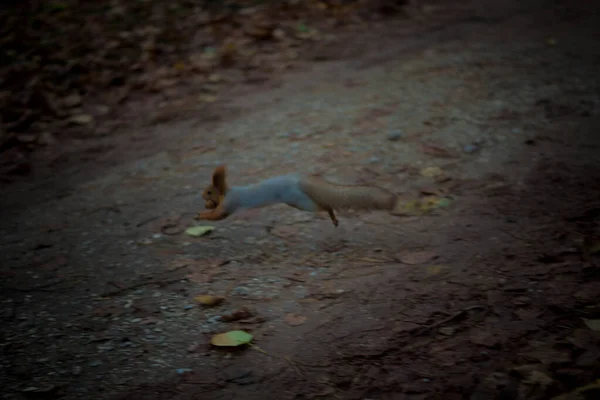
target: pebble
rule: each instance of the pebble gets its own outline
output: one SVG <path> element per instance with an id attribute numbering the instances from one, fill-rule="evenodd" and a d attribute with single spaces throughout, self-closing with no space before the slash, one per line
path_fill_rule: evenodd
<path id="1" fill-rule="evenodd" d="M 246 287 L 242 286 L 240 286 L 233 289 L 232 294 L 236 295 L 245 296 L 250 294 L 250 289 Z"/>
<path id="2" fill-rule="evenodd" d="M 387 138 L 390 141 L 396 141 L 402 138 L 403 134 L 402 135 L 402 131 L 398 130 L 393 130 L 388 133 Z"/>
<path id="3" fill-rule="evenodd" d="M 463 147 L 463 151 L 468 154 L 476 152 L 479 148 L 474 144 L 468 144 Z"/>
<path id="4" fill-rule="evenodd" d="M 183 308 L 186 310 L 192 309 L 195 307 L 192 305 L 185 305 Z"/>
<path id="5" fill-rule="evenodd" d="M 308 291 L 305 287 L 301 286 L 299 286 L 294 289 L 294 294 L 296 297 L 297 298 L 304 299 L 302 298 L 307 298 L 309 294 L 308 295 Z"/>
<path id="6" fill-rule="evenodd" d="M 176 373 L 179 375 L 184 375 L 182 374 L 193 372 L 193 370 L 188 368 L 180 368 L 176 370 Z"/>
<path id="7" fill-rule="evenodd" d="M 455 333 L 455 329 L 452 327 L 443 327 L 439 329 L 439 333 L 445 336 L 451 336 Z"/>
<path id="8" fill-rule="evenodd" d="M 88 366 L 93 367 L 97 367 L 101 365 L 102 365 L 102 361 L 98 360 L 95 360 L 90 362 L 89 361 Z"/>

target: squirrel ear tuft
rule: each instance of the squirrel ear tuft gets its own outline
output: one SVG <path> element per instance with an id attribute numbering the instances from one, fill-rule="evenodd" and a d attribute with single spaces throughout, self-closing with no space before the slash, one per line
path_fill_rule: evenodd
<path id="1" fill-rule="evenodd" d="M 226 167 L 223 165 L 216 167 L 215 169 L 212 176 L 212 182 L 213 186 L 223 193 L 226 191 Z"/>

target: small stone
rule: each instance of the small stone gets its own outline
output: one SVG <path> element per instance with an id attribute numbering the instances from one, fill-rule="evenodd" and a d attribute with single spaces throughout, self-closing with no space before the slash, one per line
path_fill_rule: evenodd
<path id="1" fill-rule="evenodd" d="M 463 151 L 468 154 L 470 154 L 475 152 L 480 148 L 474 144 L 468 144 L 463 147 Z"/>
<path id="2" fill-rule="evenodd" d="M 71 95 L 66 97 L 63 101 L 65 107 L 70 108 L 78 106 L 81 104 L 82 100 L 81 96 L 77 94 L 73 94 Z"/>
<path id="3" fill-rule="evenodd" d="M 75 115 L 70 118 L 70 121 L 76 124 L 81 125 L 85 125 L 89 124 L 93 121 L 93 117 L 90 115 L 84 114 L 80 114 L 82 115 Z"/>
<path id="4" fill-rule="evenodd" d="M 396 141 L 402 138 L 402 131 L 398 130 L 393 130 L 388 133 L 387 138 L 390 141 Z"/>
<path id="5" fill-rule="evenodd" d="M 199 351 L 200 350 L 200 346 L 197 344 L 193 344 L 189 346 L 188 345 L 187 351 L 190 353 L 195 353 Z"/>
<path id="6" fill-rule="evenodd" d="M 246 296 L 250 294 L 250 289 L 246 287 L 242 286 L 240 286 L 233 289 L 232 294 L 242 296 Z"/>
<path id="7" fill-rule="evenodd" d="M 82 367 L 80 366 L 75 366 L 74 368 L 73 366 L 72 373 L 74 375 L 80 375 L 82 371 Z"/>
<path id="8" fill-rule="evenodd" d="M 455 328 L 451 327 L 441 327 L 438 332 L 441 334 L 445 336 L 452 336 L 455 332 Z"/>
<path id="9" fill-rule="evenodd" d="M 95 360 L 90 362 L 89 361 L 88 366 L 93 367 L 97 367 L 101 365 L 102 365 L 102 361 L 98 360 Z"/>
<path id="10" fill-rule="evenodd" d="M 382 160 L 378 157 L 376 156 L 372 156 L 374 157 L 369 158 L 368 163 L 373 164 L 380 162 Z"/>
<path id="11" fill-rule="evenodd" d="M 180 368 L 176 370 L 176 373 L 179 375 L 183 375 L 183 374 L 192 372 L 194 370 L 187 368 Z"/>
<path id="12" fill-rule="evenodd" d="M 52 134 L 53 133 L 47 132 L 43 132 L 38 138 L 38 143 L 45 146 L 55 144 L 56 140 Z"/>
<path id="13" fill-rule="evenodd" d="M 133 323 L 138 323 L 142 321 L 142 318 L 134 318 L 130 321 Z"/>
<path id="14" fill-rule="evenodd" d="M 183 307 L 186 311 L 187 310 L 194 308 L 194 306 L 192 305 L 186 305 Z"/>
<path id="15" fill-rule="evenodd" d="M 105 105 L 99 105 L 95 107 L 95 111 L 96 115 L 100 116 L 108 114 L 110 111 L 110 107 Z"/>

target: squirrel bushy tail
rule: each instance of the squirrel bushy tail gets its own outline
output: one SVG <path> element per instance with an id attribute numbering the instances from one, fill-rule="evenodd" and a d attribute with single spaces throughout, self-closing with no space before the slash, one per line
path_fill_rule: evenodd
<path id="1" fill-rule="evenodd" d="M 371 186 L 350 186 L 335 184 L 315 176 L 311 176 L 300 181 L 301 188 L 310 198 L 321 206 L 336 209 L 375 210 L 391 210 L 395 207 L 397 199 L 396 195 L 382 188 Z"/>

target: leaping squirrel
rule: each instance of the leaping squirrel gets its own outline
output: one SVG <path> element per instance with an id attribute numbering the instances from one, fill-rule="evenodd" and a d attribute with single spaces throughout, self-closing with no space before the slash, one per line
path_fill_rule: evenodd
<path id="1" fill-rule="evenodd" d="M 333 210 L 345 209 L 366 210 L 385 210 L 392 211 L 396 205 L 397 199 L 396 195 L 380 187 L 368 186 L 352 186 L 335 184 L 313 175 L 290 174 L 270 178 L 256 184 L 245 186 L 228 186 L 226 176 L 226 166 L 217 166 L 212 175 L 212 183 L 204 189 L 202 196 L 205 201 L 205 206 L 209 211 L 199 213 L 194 219 L 199 220 L 220 220 L 224 219 L 241 209 L 257 208 L 275 204 L 283 203 L 300 210 L 314 212 L 326 211 L 335 227 L 340 225 Z"/>

